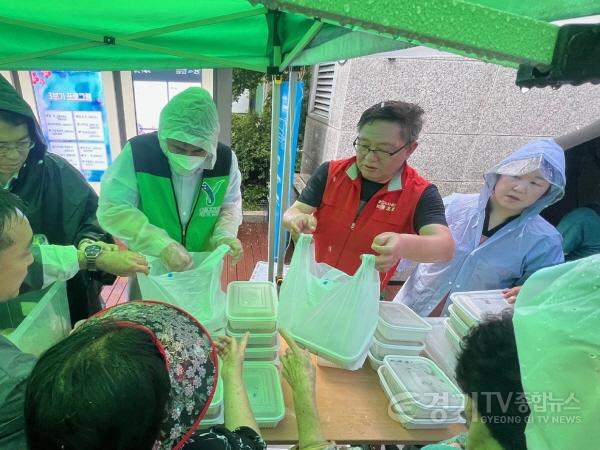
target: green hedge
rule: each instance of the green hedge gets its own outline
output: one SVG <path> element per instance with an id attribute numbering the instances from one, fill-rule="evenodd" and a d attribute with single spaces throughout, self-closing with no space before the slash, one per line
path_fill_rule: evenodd
<path id="1" fill-rule="evenodd" d="M 268 191 L 270 156 L 270 107 L 268 113 L 258 114 L 253 112 L 245 114 L 232 114 L 232 147 L 237 155 L 242 176 L 242 194 L 245 210 L 257 210 L 262 208 L 261 204 L 267 200 Z"/>

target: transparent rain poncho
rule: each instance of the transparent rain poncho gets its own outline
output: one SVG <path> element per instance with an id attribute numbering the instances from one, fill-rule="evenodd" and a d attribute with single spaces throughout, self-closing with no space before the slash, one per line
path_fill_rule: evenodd
<path id="1" fill-rule="evenodd" d="M 102 227 L 110 233 L 126 243 L 131 249 L 149 256 L 159 256 L 161 252 L 175 241 L 163 229 L 151 224 L 139 208 L 139 195 L 136 176 L 133 164 L 131 145 L 127 143 L 118 157 L 107 170 L 103 176 L 97 216 Z M 204 89 L 193 87 L 185 90 L 172 98 L 160 113 L 158 138 L 162 151 L 168 152 L 166 139 L 175 139 L 201 148 L 209 154 L 200 168 L 206 170 L 212 169 L 216 161 L 216 151 L 220 126 L 216 107 L 209 93 Z M 232 153 L 232 160 L 229 183 L 210 243 L 215 243 L 224 238 L 235 238 L 242 220 L 241 177 L 235 153 Z M 188 220 L 201 176 L 201 170 L 189 175 L 180 176 L 173 170 L 173 187 L 180 209 L 180 219 L 183 224 Z"/>
<path id="2" fill-rule="evenodd" d="M 531 416 L 526 429 L 527 447 L 536 450 L 596 449 L 600 440 L 600 428 L 597 423 L 600 410 L 600 331 L 600 254 L 576 261 L 540 270 L 530 277 L 523 287 L 517 299 L 513 318 L 523 385 L 531 411 Z"/>
<path id="3" fill-rule="evenodd" d="M 542 210 L 562 198 L 565 186 L 565 159 L 563 149 L 550 139 L 538 139 L 527 143 L 484 173 L 485 184 L 479 194 L 452 194 L 444 199 L 447 220 L 455 241 L 455 254 L 451 262 L 419 264 L 393 301 L 405 303 L 421 316 L 428 316 L 443 299 L 455 292 L 501 289 L 521 285 L 535 270 L 564 262 L 560 233 L 539 215 Z M 488 239 L 481 243 L 482 232 L 486 213 L 486 208 L 500 175 L 521 176 L 538 170 L 550 184 L 550 189 L 534 203 L 522 211 L 520 215 Z M 449 303 L 447 299 L 442 315 L 447 315 Z"/>

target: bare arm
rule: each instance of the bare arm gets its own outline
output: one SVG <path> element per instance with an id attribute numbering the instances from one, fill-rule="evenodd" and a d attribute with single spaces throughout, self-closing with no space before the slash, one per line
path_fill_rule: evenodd
<path id="1" fill-rule="evenodd" d="M 379 254 L 376 260 L 376 266 L 377 270 L 384 272 L 390 269 L 399 259 L 407 259 L 418 262 L 445 262 L 451 260 L 454 254 L 454 240 L 448 227 L 443 225 L 435 224 L 422 226 L 418 235 L 403 234 L 388 232 L 382 233 L 375 237 L 372 244 L 372 249 Z"/>
<path id="2" fill-rule="evenodd" d="M 281 359 L 282 365 L 282 373 L 292 389 L 299 437 L 298 447 L 300 449 L 327 444 L 322 431 L 319 419 L 316 400 L 316 379 L 315 368 L 307 350 L 301 350 L 291 336 L 280 329 L 280 334 L 288 344 L 288 348 Z"/>

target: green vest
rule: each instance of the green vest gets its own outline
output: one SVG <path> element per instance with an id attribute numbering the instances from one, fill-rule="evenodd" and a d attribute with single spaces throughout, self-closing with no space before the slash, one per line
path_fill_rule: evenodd
<path id="1" fill-rule="evenodd" d="M 213 170 L 204 170 L 201 182 L 201 187 L 198 191 L 187 226 L 183 227 L 180 220 L 179 211 L 171 177 L 171 171 L 168 160 L 160 147 L 157 132 L 133 137 L 129 142 L 131 146 L 140 199 L 139 208 L 147 217 L 150 223 L 166 231 L 170 237 L 185 246 L 189 251 L 196 252 L 209 250 L 208 243 L 220 213 L 222 203 L 228 187 L 232 155 L 230 148 L 219 143 L 217 150 L 217 159 Z"/>

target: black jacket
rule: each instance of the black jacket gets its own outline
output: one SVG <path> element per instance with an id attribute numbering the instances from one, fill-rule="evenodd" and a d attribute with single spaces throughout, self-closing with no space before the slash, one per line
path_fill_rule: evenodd
<path id="1" fill-rule="evenodd" d="M 100 228 L 96 215 L 98 197 L 81 173 L 60 156 L 49 153 L 39 125 L 30 107 L 7 81 L 0 76 L 0 110 L 8 110 L 27 117 L 30 137 L 35 143 L 18 175 L 9 188 L 26 203 L 26 215 L 35 234 L 44 234 L 51 244 L 77 246 L 83 238 L 112 242 L 111 237 Z M 68 290 L 72 321 L 83 319 L 100 308 L 99 297 L 102 282 L 107 284 L 114 282 L 114 277 L 108 274 L 81 272 L 68 283 Z"/>

